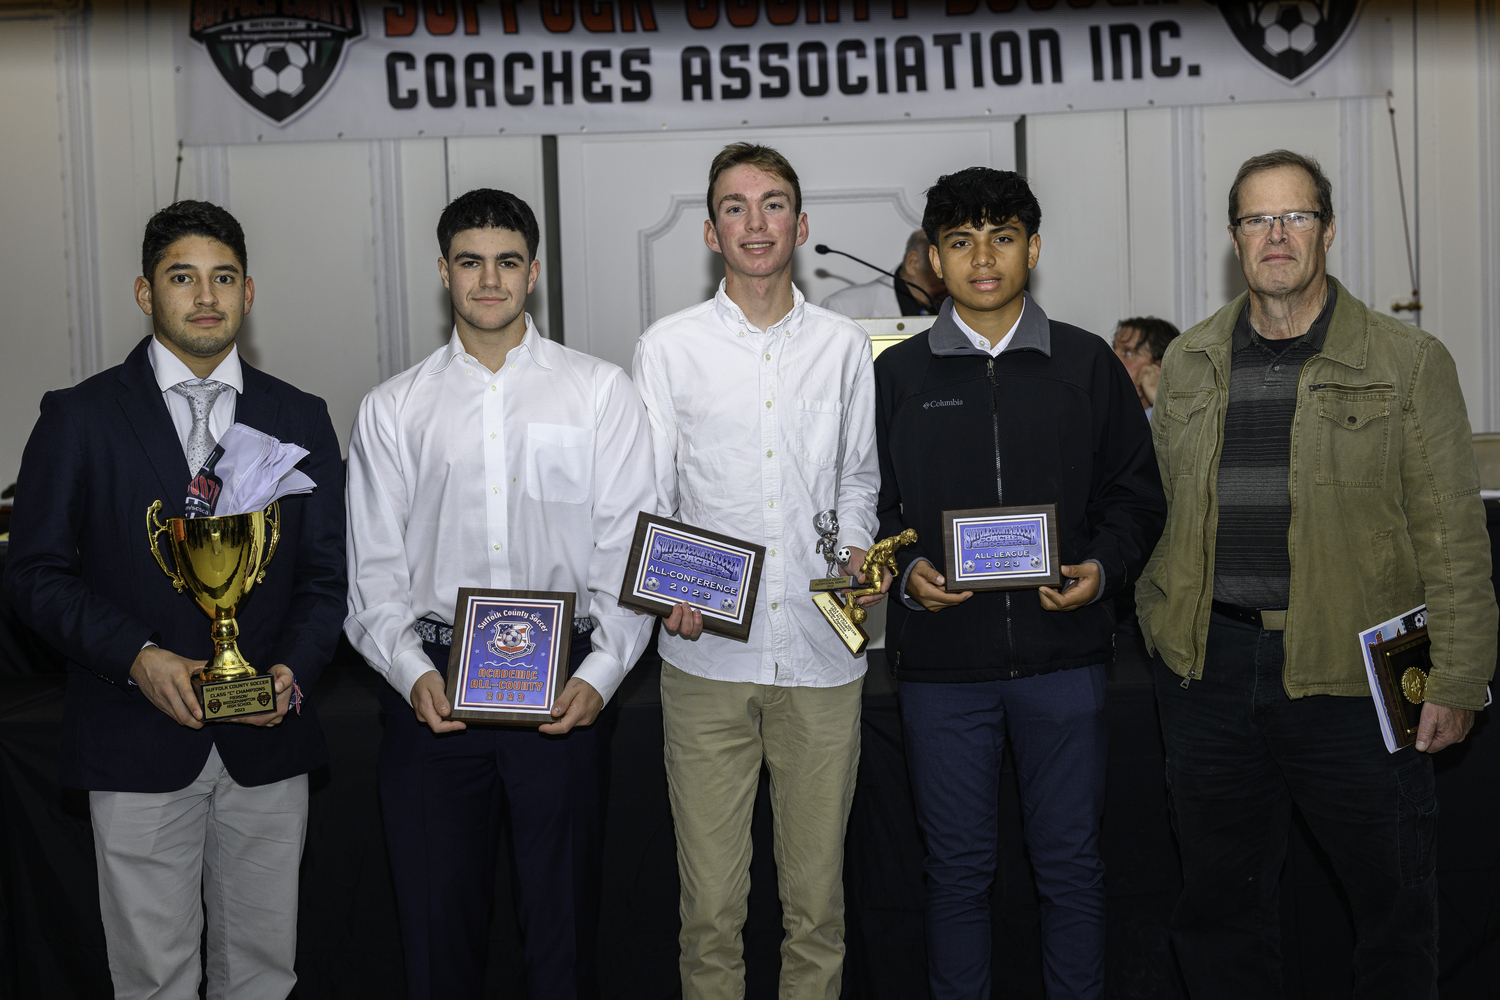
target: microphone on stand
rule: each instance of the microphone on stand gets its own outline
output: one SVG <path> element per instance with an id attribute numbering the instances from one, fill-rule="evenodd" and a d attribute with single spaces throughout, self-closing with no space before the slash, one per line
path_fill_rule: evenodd
<path id="1" fill-rule="evenodd" d="M 929 309 L 935 312 L 939 309 L 926 290 L 919 287 L 893 273 L 843 251 L 831 248 L 825 244 L 819 243 L 814 246 L 814 251 L 819 255 L 836 254 L 846 257 L 889 277 L 905 286 L 909 292 Z"/>

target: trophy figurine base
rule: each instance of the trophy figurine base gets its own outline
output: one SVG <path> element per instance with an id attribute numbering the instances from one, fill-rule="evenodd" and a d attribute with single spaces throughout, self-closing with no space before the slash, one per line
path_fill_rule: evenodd
<path id="1" fill-rule="evenodd" d="M 843 606 L 831 593 L 815 593 L 812 599 L 814 603 L 852 654 L 857 655 L 863 652 L 869 640 L 868 635 L 861 626 L 854 623 L 847 616 Z"/>
<path id="2" fill-rule="evenodd" d="M 834 576 L 810 580 L 810 592 L 828 592 L 849 589 L 855 586 L 855 582 L 853 576 Z"/>
<path id="3" fill-rule="evenodd" d="M 228 680 L 207 679 L 194 675 L 191 680 L 206 722 L 273 713 L 276 707 L 276 694 L 272 675 L 264 674 Z"/>

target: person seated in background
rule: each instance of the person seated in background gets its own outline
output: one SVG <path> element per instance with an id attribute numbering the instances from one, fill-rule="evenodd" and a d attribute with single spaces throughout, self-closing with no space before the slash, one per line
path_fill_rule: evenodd
<path id="1" fill-rule="evenodd" d="M 948 293 L 942 281 L 933 271 L 928 258 L 929 241 L 924 231 L 918 228 L 908 237 L 903 260 L 894 273 L 896 280 L 884 273 L 872 281 L 843 289 L 828 296 L 821 302 L 821 307 L 854 318 L 868 318 L 913 315 L 936 315 Z"/>
<path id="2" fill-rule="evenodd" d="M 1112 342 L 1114 351 L 1125 366 L 1131 377 L 1149 420 L 1154 404 L 1162 357 L 1168 344 L 1181 333 L 1171 322 L 1155 317 L 1137 317 L 1122 320 L 1117 326 Z"/>

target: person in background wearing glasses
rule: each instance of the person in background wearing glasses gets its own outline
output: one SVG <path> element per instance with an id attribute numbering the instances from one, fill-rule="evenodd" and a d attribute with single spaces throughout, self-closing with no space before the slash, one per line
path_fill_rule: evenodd
<path id="1" fill-rule="evenodd" d="M 1497 615 L 1485 522 L 1467 415 L 1453 358 L 1436 338 L 1368 308 L 1326 273 L 1326 254 L 1336 235 L 1330 183 L 1314 159 L 1279 149 L 1244 162 L 1228 192 L 1229 231 L 1250 290 L 1170 344 L 1163 360 L 1153 434 L 1169 506 L 1168 525 L 1137 588 L 1138 616 L 1154 665 L 1172 808 L 1184 869 L 1184 890 L 1173 918 L 1174 943 L 1192 996 L 1263 998 L 1282 995 L 1277 888 L 1294 803 L 1329 856 L 1351 903 L 1356 929 L 1355 996 L 1437 997 L 1436 803 L 1431 754 L 1465 739 L 1495 666 Z M 1388 754 L 1370 697 L 1357 632 L 1426 603 L 1432 662 L 1415 745 Z"/>
<path id="2" fill-rule="evenodd" d="M 1148 419 L 1152 416 L 1159 379 L 1161 360 L 1168 344 L 1180 335 L 1178 328 L 1169 321 L 1155 317 L 1135 317 L 1120 321 L 1112 339 L 1113 350 L 1129 373 Z"/>

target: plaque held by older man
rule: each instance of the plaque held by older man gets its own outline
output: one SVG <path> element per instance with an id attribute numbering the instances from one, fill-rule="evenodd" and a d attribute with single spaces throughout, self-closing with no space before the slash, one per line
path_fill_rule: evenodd
<path id="1" fill-rule="evenodd" d="M 575 597 L 574 593 L 460 588 L 454 616 L 454 631 L 447 673 L 446 694 L 452 707 L 450 719 L 472 722 L 536 726 L 554 721 L 550 710 L 567 679 L 573 631 Z"/>
<path id="2" fill-rule="evenodd" d="M 701 612 L 704 631 L 748 642 L 765 553 L 765 547 L 700 528 L 641 512 L 620 592 L 619 605 L 666 618 L 678 603 L 685 603 Z"/>
<path id="3" fill-rule="evenodd" d="M 1058 555 L 1057 509 L 1055 504 L 1040 504 L 943 511 L 945 591 L 951 593 L 1057 586 L 1062 582 Z"/>

